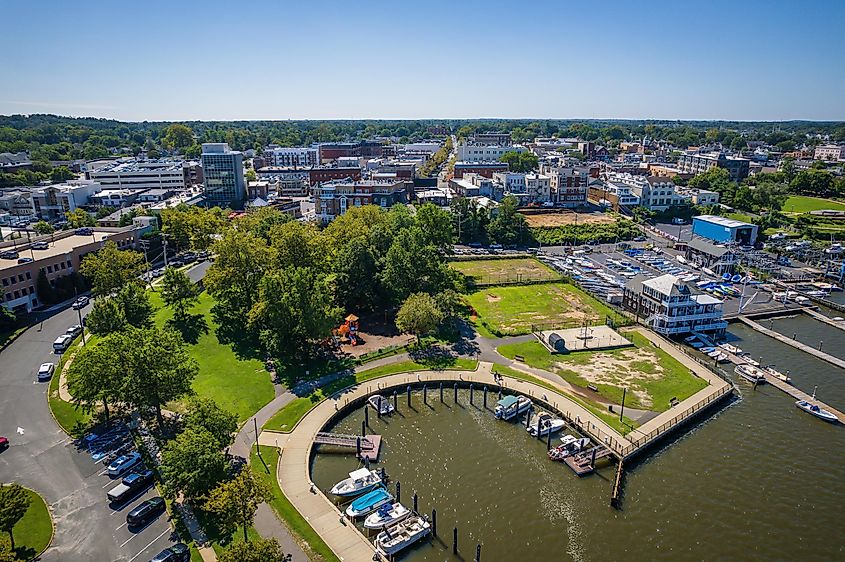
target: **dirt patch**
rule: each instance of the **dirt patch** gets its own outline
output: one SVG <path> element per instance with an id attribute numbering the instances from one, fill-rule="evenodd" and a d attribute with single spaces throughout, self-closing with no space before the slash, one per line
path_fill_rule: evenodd
<path id="1" fill-rule="evenodd" d="M 497 302 L 502 300 L 501 297 L 497 296 L 493 294 L 488 294 L 486 298 L 487 302 Z"/>
<path id="2" fill-rule="evenodd" d="M 402 346 L 414 340 L 413 336 L 403 335 L 394 335 L 390 336 L 378 335 L 365 332 L 359 332 L 361 342 L 357 345 L 353 346 L 347 343 L 341 344 L 340 349 L 342 352 L 348 354 L 353 357 L 359 357 L 363 354 L 379 350 L 379 349 L 393 345 Z"/>
<path id="3" fill-rule="evenodd" d="M 637 398 L 643 407 L 650 408 L 653 404 L 650 394 L 638 383 L 644 380 L 658 380 L 663 378 L 665 372 L 656 355 L 641 349 L 633 348 L 609 353 L 596 352 L 591 357 L 589 364 L 579 365 L 575 369 L 580 377 L 594 384 L 604 384 L 620 388 L 627 387 Z M 574 364 L 559 361 L 556 365 L 559 369 L 573 370 Z"/>
<path id="4" fill-rule="evenodd" d="M 604 213 L 582 213 L 568 212 L 560 211 L 562 212 L 549 213 L 525 214 L 526 220 L 529 227 L 549 227 L 564 226 L 574 224 L 582 225 L 591 224 L 608 224 L 616 222 L 616 218 Z"/>

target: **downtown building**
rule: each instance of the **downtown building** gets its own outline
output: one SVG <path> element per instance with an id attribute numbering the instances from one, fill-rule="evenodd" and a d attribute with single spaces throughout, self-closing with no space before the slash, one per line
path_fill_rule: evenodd
<path id="1" fill-rule="evenodd" d="M 655 332 L 665 336 L 674 336 L 694 333 L 723 334 L 728 324 L 723 318 L 722 301 L 695 288 L 670 273 L 650 279 L 635 278 L 627 282 L 623 291 L 623 307 L 632 312 Z"/>
<path id="2" fill-rule="evenodd" d="M 705 153 L 688 151 L 680 156 L 678 163 L 678 168 L 681 173 L 688 173 L 696 175 L 706 172 L 716 167 L 726 169 L 731 180 L 738 182 L 748 177 L 750 168 L 750 160 L 743 158 L 728 156 L 723 152 L 709 152 Z"/>
<path id="3" fill-rule="evenodd" d="M 202 163 L 204 179 L 204 204 L 210 206 L 231 207 L 237 209 L 242 208 L 246 198 L 246 187 L 243 168 L 243 156 L 241 152 L 231 150 L 227 143 L 203 143 L 202 148 Z"/>
<path id="4" fill-rule="evenodd" d="M 313 189 L 315 204 L 315 215 L 322 223 L 327 223 L 344 214 L 349 208 L 371 205 L 387 208 L 397 204 L 409 203 L 413 195 L 413 182 L 397 180 L 387 181 L 365 180 L 346 180 L 317 185 Z"/>

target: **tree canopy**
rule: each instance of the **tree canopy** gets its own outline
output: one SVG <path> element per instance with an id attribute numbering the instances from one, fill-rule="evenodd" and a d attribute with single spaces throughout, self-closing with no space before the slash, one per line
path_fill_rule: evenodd
<path id="1" fill-rule="evenodd" d="M 23 518 L 30 506 L 32 501 L 29 495 L 23 487 L 16 483 L 0 485 L 0 531 L 5 531 L 8 535 L 12 550 L 15 550 L 15 544 L 13 530 L 14 526 Z"/>
<path id="2" fill-rule="evenodd" d="M 414 334 L 419 342 L 422 335 L 428 334 L 437 328 L 444 319 L 444 314 L 433 297 L 425 293 L 414 293 L 409 296 L 399 309 L 396 320 L 396 325 L 401 331 Z"/>
<path id="3" fill-rule="evenodd" d="M 108 240 L 99 251 L 87 254 L 83 259 L 80 268 L 80 272 L 91 284 L 94 295 L 107 295 L 122 287 L 131 281 L 137 281 L 138 277 L 144 268 L 144 260 L 143 255 L 132 250 L 120 250 L 114 241 Z"/>
<path id="4" fill-rule="evenodd" d="M 230 532 L 234 531 L 237 526 L 243 527 L 244 541 L 249 541 L 247 531 L 253 520 L 259 504 L 272 499 L 272 493 L 268 485 L 262 480 L 256 477 L 251 470 L 245 468 L 233 479 L 222 482 L 211 491 L 204 505 L 204 509 L 216 514 L 216 520 L 221 527 Z"/>

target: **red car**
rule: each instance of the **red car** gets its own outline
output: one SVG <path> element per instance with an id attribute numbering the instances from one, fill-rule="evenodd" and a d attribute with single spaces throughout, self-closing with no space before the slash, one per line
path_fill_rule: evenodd
<path id="1" fill-rule="evenodd" d="M 0 451 L 5 450 L 9 445 L 9 441 L 6 437 L 0 436 Z"/>

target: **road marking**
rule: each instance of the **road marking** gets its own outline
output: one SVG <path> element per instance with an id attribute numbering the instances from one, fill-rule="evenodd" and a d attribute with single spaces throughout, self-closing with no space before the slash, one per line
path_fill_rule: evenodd
<path id="1" fill-rule="evenodd" d="M 113 481 L 109 481 L 111 482 L 108 482 L 100 488 L 103 489 L 104 489 L 110 486 L 115 482 Z"/>
<path id="2" fill-rule="evenodd" d="M 127 562 L 132 562 L 148 548 L 153 544 L 166 533 L 171 532 L 169 528 L 164 531 L 158 536 L 149 543 L 134 556 Z M 125 546 L 132 538 L 123 543 L 121 547 Z"/>
<path id="3" fill-rule="evenodd" d="M 117 531 L 127 525 L 127 522 L 122 523 L 119 527 L 115 528 L 115 531 Z"/>
<path id="4" fill-rule="evenodd" d="M 17 433 L 21 435 L 24 435 L 25 431 L 23 428 L 19 427 L 17 427 Z"/>

